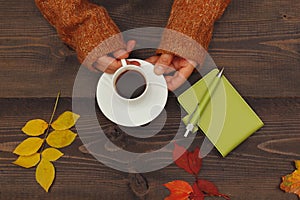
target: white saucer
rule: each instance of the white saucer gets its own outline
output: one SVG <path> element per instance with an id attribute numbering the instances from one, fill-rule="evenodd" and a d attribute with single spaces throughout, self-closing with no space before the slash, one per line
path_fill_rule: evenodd
<path id="1" fill-rule="evenodd" d="M 141 68 L 145 71 L 146 77 L 149 83 L 148 89 L 145 94 L 142 98 L 136 101 L 129 101 L 122 99 L 116 95 L 113 91 L 113 87 L 112 80 L 113 75 L 104 73 L 99 79 L 96 92 L 96 96 L 98 104 L 100 109 L 107 118 L 113 122 L 120 125 L 130 127 L 134 127 L 146 124 L 150 122 L 158 116 L 164 108 L 167 100 L 168 92 L 167 85 L 163 75 L 157 76 L 153 71 L 154 66 L 152 64 L 140 59 L 127 59 L 130 61 L 137 61 L 141 64 Z"/>

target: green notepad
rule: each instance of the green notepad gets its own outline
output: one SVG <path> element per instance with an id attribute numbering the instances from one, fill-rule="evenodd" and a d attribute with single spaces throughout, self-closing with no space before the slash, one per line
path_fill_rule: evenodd
<path id="1" fill-rule="evenodd" d="M 215 78 L 219 71 L 217 68 L 213 70 L 178 97 L 178 101 L 188 114 L 191 114 L 202 97 L 207 90 L 210 94 L 210 100 L 202 114 L 198 122 L 198 125 L 212 143 L 224 157 L 247 138 L 263 126 L 263 122 L 261 120 L 235 89 L 223 75 L 220 82 L 213 92 L 210 90 L 209 86 L 213 79 Z M 189 115 L 182 120 L 186 125 L 187 123 Z M 198 129 L 194 129 L 195 132 Z"/>

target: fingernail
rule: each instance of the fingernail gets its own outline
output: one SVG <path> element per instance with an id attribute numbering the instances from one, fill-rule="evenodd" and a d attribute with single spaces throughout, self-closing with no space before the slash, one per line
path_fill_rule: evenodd
<path id="1" fill-rule="evenodd" d="M 129 45 L 129 49 L 132 50 L 133 50 L 135 46 L 135 42 L 130 42 Z"/>
<path id="2" fill-rule="evenodd" d="M 155 66 L 154 71 L 154 73 L 158 75 L 162 75 L 164 72 L 164 68 L 161 66 Z"/>

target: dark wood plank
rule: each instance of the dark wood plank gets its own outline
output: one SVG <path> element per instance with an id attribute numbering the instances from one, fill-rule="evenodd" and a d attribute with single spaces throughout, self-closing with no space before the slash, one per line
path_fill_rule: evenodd
<path id="1" fill-rule="evenodd" d="M 235 1 L 233 0 L 221 20 L 217 22 L 214 32 L 214 39 L 211 45 L 210 52 L 216 63 L 220 66 L 226 66 L 226 74 L 235 86 L 240 89 L 244 95 L 250 96 L 261 97 L 271 96 L 275 97 L 286 96 L 299 96 L 300 91 L 297 87 L 300 83 L 298 77 L 300 72 L 299 68 L 300 56 L 300 13 L 297 11 L 300 5 L 300 1 L 283 1 L 279 0 L 271 1 L 267 0 L 259 1 Z"/>
<path id="2" fill-rule="evenodd" d="M 57 174 L 55 183 L 47 195 L 34 180 L 34 169 L 23 169 L 10 163 L 16 158 L 11 152 L 16 145 L 26 137 L 20 130 L 26 121 L 33 118 L 49 119 L 54 99 L 43 98 L 39 99 L 0 99 L 1 108 L 0 115 L 0 199 L 136 199 L 161 199 L 169 194 L 162 184 L 176 179 L 181 179 L 192 182 L 193 178 L 173 164 L 163 169 L 140 176 L 134 176 L 108 168 L 93 158 L 83 147 L 79 138 L 69 147 L 62 149 L 65 155 L 55 163 Z M 201 177 L 214 181 L 222 192 L 230 195 L 233 200 L 250 200 L 255 199 L 266 200 L 273 199 L 288 200 L 297 199 L 296 195 L 286 194 L 279 189 L 279 185 L 281 176 L 291 173 L 294 169 L 292 161 L 299 158 L 300 154 L 298 146 L 300 138 L 299 132 L 300 98 L 247 98 L 248 101 L 265 123 L 264 127 L 248 139 L 225 158 L 221 157 L 215 149 L 204 160 Z M 174 97 L 170 97 L 166 106 L 169 117 L 165 129 L 160 133 L 147 141 L 127 136 L 126 143 L 122 144 L 128 149 L 138 149 L 142 151 L 156 148 L 167 143 L 177 130 L 180 119 L 179 108 Z M 71 108 L 71 98 L 62 98 L 59 103 L 57 115 L 62 112 Z M 109 127 L 114 125 L 104 118 L 101 113 L 98 113 L 99 119 L 103 125 Z M 193 144 L 191 149 L 200 144 L 203 138 L 200 133 Z M 143 185 L 133 186 L 137 179 L 147 186 Z M 89 126 L 90 122 L 86 121 L 87 128 L 94 129 Z M 135 188 L 143 188 L 139 190 Z"/>
<path id="3" fill-rule="evenodd" d="M 227 76 L 244 96 L 255 97 L 300 97 L 299 83 L 300 45 L 300 15 L 298 11 L 300 4 L 299 0 L 263 0 L 243 1 L 233 0 L 225 14 L 216 24 L 214 31 L 214 37 L 210 47 L 210 52 L 219 67 L 225 66 Z M 71 50 L 62 43 L 54 30 L 42 16 L 32 1 L 20 0 L 14 0 L 8 1 L 0 0 L 0 25 L 1 29 L 0 36 L 0 97 L 54 97 L 58 90 L 62 90 L 63 95 L 70 97 L 72 93 L 73 82 L 79 67 L 75 52 Z M 140 0 L 122 1 L 94 0 L 94 2 L 103 4 L 108 10 L 112 17 L 122 30 L 127 30 L 132 28 L 150 26 L 165 27 L 172 1 L 144 1 Z M 137 57 L 143 58 L 151 54 L 142 52 L 133 55 Z"/>

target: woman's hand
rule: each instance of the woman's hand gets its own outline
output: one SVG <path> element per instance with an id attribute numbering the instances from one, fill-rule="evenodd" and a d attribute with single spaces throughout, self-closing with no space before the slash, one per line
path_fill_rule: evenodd
<path id="1" fill-rule="evenodd" d="M 130 52 L 134 49 L 136 42 L 135 40 L 131 40 L 127 42 L 126 49 L 121 49 L 116 51 L 111 54 L 111 56 L 107 55 L 101 57 L 97 59 L 94 63 L 90 69 L 90 70 L 98 72 L 100 71 L 112 74 L 113 73 L 119 68 L 122 66 L 120 59 L 125 59 L 129 57 Z"/>
<path id="2" fill-rule="evenodd" d="M 155 65 L 154 70 L 154 72 L 158 75 L 166 74 L 165 78 L 167 83 L 167 85 L 169 90 L 173 91 L 182 85 L 192 73 L 197 64 L 196 62 L 182 58 L 178 56 L 175 56 L 171 54 L 162 54 L 159 56 L 155 56 L 149 57 L 149 58 L 145 60 Z M 166 75 L 172 72 L 176 72 L 172 75 Z"/>

